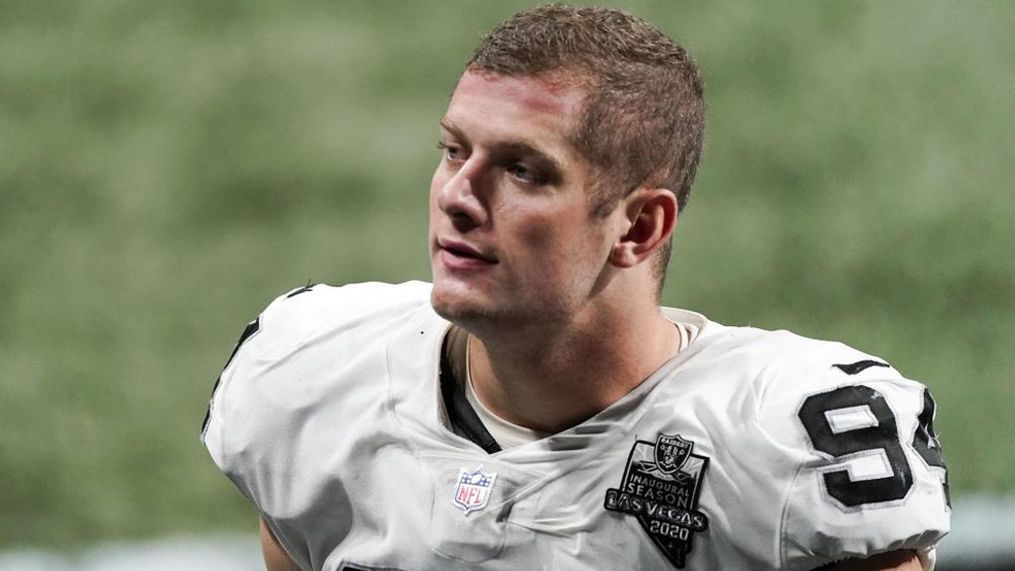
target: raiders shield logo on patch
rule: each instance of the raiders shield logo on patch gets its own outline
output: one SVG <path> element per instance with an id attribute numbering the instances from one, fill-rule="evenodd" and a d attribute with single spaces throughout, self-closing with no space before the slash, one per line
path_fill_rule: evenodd
<path id="1" fill-rule="evenodd" d="M 658 434 L 654 451 L 657 468 L 667 474 L 672 474 L 681 468 L 690 456 L 691 451 L 694 444 L 677 435 Z"/>
<path id="2" fill-rule="evenodd" d="M 708 517 L 696 509 L 708 458 L 693 453 L 693 443 L 677 435 L 658 434 L 656 442 L 637 440 L 631 450 L 620 486 L 607 489 L 604 506 L 608 510 L 633 515 L 652 540 L 677 568 L 685 567 L 687 554 L 691 551 L 694 533 L 706 530 L 708 526 Z"/>

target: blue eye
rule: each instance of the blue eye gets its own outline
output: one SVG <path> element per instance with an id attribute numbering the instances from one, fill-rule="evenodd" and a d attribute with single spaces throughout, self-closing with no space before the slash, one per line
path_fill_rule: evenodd
<path id="1" fill-rule="evenodd" d="M 508 167 L 507 172 L 520 179 L 525 180 L 531 180 L 531 173 L 525 167 L 521 165 L 516 164 Z"/>
<path id="2" fill-rule="evenodd" d="M 437 142 L 437 147 L 442 150 L 442 153 L 447 160 L 456 160 L 460 151 L 458 147 L 450 145 L 441 141 Z"/>
<path id="3" fill-rule="evenodd" d="M 536 171 L 518 163 L 513 163 L 504 170 L 523 183 L 537 185 L 545 183 L 544 177 L 540 176 Z"/>

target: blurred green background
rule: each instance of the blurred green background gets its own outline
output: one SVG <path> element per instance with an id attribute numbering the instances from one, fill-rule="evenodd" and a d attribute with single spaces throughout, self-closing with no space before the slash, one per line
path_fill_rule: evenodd
<path id="1" fill-rule="evenodd" d="M 308 282 L 427 279 L 425 203 L 430 174 L 438 158 L 436 123 L 465 60 L 482 32 L 529 3 L 181 1 L 171 2 L 0 0 L 0 545 L 72 546 L 103 539 L 222 529 L 255 530 L 255 514 L 207 458 L 197 436 L 211 386 L 243 325 L 281 291 Z M 839 339 L 884 357 L 934 390 L 955 494 L 1015 490 L 1015 384 L 1013 133 L 1015 122 L 1015 3 L 617 2 L 662 27 L 690 50 L 704 70 L 709 108 L 707 148 L 689 207 L 681 221 L 664 300 L 728 323 L 792 329 L 808 336 Z"/>

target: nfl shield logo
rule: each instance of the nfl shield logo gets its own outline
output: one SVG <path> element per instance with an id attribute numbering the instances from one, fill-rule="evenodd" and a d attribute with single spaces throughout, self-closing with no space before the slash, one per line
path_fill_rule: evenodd
<path id="1" fill-rule="evenodd" d="M 454 505 L 460 509 L 467 515 L 472 511 L 479 510 L 486 506 L 498 474 L 486 472 L 485 468 L 481 465 L 472 471 L 461 467 L 453 498 Z"/>
<path id="2" fill-rule="evenodd" d="M 693 448 L 693 443 L 677 435 L 658 434 L 654 452 L 657 468 L 667 474 L 671 474 L 681 468 L 689 457 Z"/>

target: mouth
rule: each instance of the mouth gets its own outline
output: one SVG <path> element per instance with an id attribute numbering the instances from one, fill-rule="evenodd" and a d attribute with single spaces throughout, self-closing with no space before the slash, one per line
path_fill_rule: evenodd
<path id="1" fill-rule="evenodd" d="M 450 265 L 457 265 L 464 263 L 471 265 L 481 264 L 486 265 L 498 264 L 498 261 L 496 257 L 466 243 L 448 239 L 438 238 L 437 245 L 446 261 L 454 262 Z"/>

